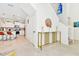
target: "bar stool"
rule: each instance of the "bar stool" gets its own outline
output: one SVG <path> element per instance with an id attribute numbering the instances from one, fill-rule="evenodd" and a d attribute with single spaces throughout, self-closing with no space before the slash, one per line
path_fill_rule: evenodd
<path id="1" fill-rule="evenodd" d="M 7 32 L 8 36 L 7 35 L 7 39 L 11 40 L 12 38 L 12 32 Z"/>
<path id="2" fill-rule="evenodd" d="M 12 31 L 12 35 L 13 35 L 12 39 L 16 39 L 16 31 Z"/>
<path id="3" fill-rule="evenodd" d="M 0 32 L 0 40 L 1 42 L 4 38 L 3 39 L 4 35 L 4 32 Z"/>

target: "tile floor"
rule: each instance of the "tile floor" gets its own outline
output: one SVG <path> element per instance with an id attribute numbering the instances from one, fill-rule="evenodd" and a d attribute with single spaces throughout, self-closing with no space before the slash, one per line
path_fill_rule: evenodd
<path id="1" fill-rule="evenodd" d="M 21 36 L 16 39 L 17 41 L 16 40 L 17 46 L 16 44 L 16 49 L 15 49 L 17 53 L 17 56 L 79 56 L 79 42 L 74 43 L 74 44 L 69 46 L 61 45 L 58 43 L 51 44 L 44 46 L 43 47 L 42 52 L 41 50 L 34 47 L 33 46 L 26 38 L 25 40 L 23 36 Z"/>

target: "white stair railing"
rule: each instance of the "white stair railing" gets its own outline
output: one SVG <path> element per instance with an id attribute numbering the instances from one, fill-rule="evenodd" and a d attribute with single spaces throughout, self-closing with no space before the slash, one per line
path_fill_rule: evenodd
<path id="1" fill-rule="evenodd" d="M 59 23 L 57 27 L 57 31 L 60 32 L 61 32 L 61 43 L 67 45 L 69 44 L 68 35 L 68 33 L 69 27 L 64 24 L 59 18 L 59 16 L 58 16 L 56 11 L 53 6 L 51 7 L 54 9 L 54 13 L 55 12 L 57 17 L 59 21 Z"/>
<path id="2" fill-rule="evenodd" d="M 61 32 L 61 43 L 67 45 L 69 44 L 68 37 L 68 27 L 63 24 L 60 22 L 57 30 Z"/>

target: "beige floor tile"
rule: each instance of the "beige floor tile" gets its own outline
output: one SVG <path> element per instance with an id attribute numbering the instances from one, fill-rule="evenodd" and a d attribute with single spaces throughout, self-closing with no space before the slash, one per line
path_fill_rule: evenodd
<path id="1" fill-rule="evenodd" d="M 13 44 L 13 49 L 14 47 L 17 54 L 17 56 L 79 56 L 79 41 L 78 41 L 73 44 L 69 46 L 63 45 L 61 45 L 58 43 L 51 44 L 43 46 L 43 49 L 41 50 L 37 48 L 36 48 L 26 39 L 22 36 L 20 36 L 14 40 L 10 41 L 6 43 L 7 46 L 10 45 L 12 46 Z M 2 44 L 2 42 L 0 42 L 0 47 Z"/>

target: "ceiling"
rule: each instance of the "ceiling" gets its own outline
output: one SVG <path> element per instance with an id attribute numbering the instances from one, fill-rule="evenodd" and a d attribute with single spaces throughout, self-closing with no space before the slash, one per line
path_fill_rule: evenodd
<path id="1" fill-rule="evenodd" d="M 26 3 L 27 4 L 23 3 L 0 3 L 0 19 L 4 19 L 4 21 L 17 21 L 18 23 L 18 21 L 23 23 L 27 16 L 29 15 L 33 16 L 31 15 L 35 15 L 33 14 L 37 11 L 35 10 L 34 9 L 31 5 L 32 4 Z M 52 5 L 52 4 L 51 3 L 51 5 Z"/>
<path id="2" fill-rule="evenodd" d="M 18 4 L 12 4 L 4 3 L 0 3 L 0 19 L 5 19 L 5 22 L 7 20 L 12 21 L 10 20 L 14 21 L 12 20 L 17 21 L 24 22 L 25 18 L 26 20 L 27 14 L 24 13 L 20 7 L 18 7 Z"/>

